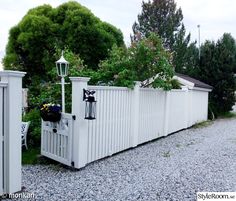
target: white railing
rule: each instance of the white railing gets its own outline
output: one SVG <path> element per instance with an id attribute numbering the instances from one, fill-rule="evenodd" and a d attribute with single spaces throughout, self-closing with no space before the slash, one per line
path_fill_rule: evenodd
<path id="1" fill-rule="evenodd" d="M 42 121 L 42 125 L 41 144 L 41 154 L 47 157 L 69 166 L 73 165 L 72 162 L 72 144 L 73 122 L 73 115 L 69 114 L 64 114 L 63 112 L 61 120 L 57 123 L 50 122 L 46 121 Z"/>
<path id="2" fill-rule="evenodd" d="M 0 195 L 12 193 L 16 192 L 21 190 L 21 130 L 21 110 L 22 104 L 21 100 L 22 94 L 22 77 L 26 74 L 22 72 L 10 71 L 0 71 Z"/>
<path id="3" fill-rule="evenodd" d="M 73 122 L 73 129 L 67 129 L 62 136 L 67 140 L 61 144 L 66 144 L 66 149 L 54 148 L 62 146 L 57 140 L 58 133 L 52 131 L 54 124 L 43 122 L 42 131 L 42 154 L 65 164 L 69 165 L 73 164 L 75 168 L 79 168 L 83 167 L 88 163 L 138 145 L 143 143 L 189 127 L 198 122 L 207 120 L 208 91 L 201 91 L 189 90 L 185 88 L 178 90 L 165 91 L 156 89 L 144 89 L 139 87 L 141 83 L 137 82 L 133 90 L 124 87 L 90 86 L 86 85 L 90 78 L 70 78 L 72 82 L 72 112 L 77 119 Z M 89 121 L 85 119 L 85 103 L 83 100 L 83 89 L 96 90 L 95 97 L 97 101 L 97 115 L 95 120 Z M 68 156 L 68 150 L 73 151 Z M 61 157 L 61 152 L 66 154 Z"/>

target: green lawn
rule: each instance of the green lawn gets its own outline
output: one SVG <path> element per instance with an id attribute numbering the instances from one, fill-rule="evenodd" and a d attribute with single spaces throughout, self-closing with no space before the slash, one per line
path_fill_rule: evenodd
<path id="1" fill-rule="evenodd" d="M 219 118 L 236 118 L 236 112 L 226 112 L 226 113 L 219 116 Z"/>
<path id="2" fill-rule="evenodd" d="M 40 148 L 30 148 L 27 150 L 23 150 L 22 153 L 22 164 L 36 164 L 38 161 L 38 156 L 40 153 Z"/>

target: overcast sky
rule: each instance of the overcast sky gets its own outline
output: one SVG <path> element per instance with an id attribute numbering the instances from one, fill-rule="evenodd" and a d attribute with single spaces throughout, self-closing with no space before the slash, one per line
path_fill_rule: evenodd
<path id="1" fill-rule="evenodd" d="M 205 39 L 216 40 L 222 36 L 224 32 L 231 33 L 234 38 L 236 38 L 236 27 L 235 23 L 236 17 L 236 0 L 176 0 L 177 6 L 182 8 L 186 30 L 191 33 L 192 39 L 194 42 L 198 37 L 198 30 L 197 25 L 201 24 L 201 39 L 202 43 Z M 142 0 L 79 0 L 78 2 L 90 9 L 94 14 L 102 20 L 111 23 L 123 32 L 126 44 L 129 44 L 130 40 L 129 36 L 132 31 L 132 26 L 138 15 L 141 11 Z M 0 27 L 1 31 L 0 50 L 0 59 L 3 57 L 8 38 L 9 29 L 18 23 L 27 12 L 31 8 L 44 4 L 49 4 L 55 7 L 67 1 L 65 0 L 0 0 Z"/>

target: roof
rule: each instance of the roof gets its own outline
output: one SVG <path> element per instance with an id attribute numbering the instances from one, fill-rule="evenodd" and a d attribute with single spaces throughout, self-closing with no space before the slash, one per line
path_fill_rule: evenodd
<path id="1" fill-rule="evenodd" d="M 194 87 L 202 88 L 212 90 L 213 88 L 213 87 L 209 85 L 198 80 L 188 76 L 188 75 L 181 74 L 179 73 L 175 73 L 177 77 L 181 78 L 190 82 L 194 84 Z"/>

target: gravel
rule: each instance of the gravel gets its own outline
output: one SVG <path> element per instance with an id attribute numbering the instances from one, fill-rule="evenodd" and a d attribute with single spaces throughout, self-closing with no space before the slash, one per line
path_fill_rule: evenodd
<path id="1" fill-rule="evenodd" d="M 201 128 L 191 128 L 174 134 L 145 144 L 129 150 L 90 164 L 80 170 L 74 170 L 58 165 L 43 165 L 23 166 L 23 185 L 25 188 L 25 192 L 34 193 L 35 200 L 50 201 L 78 200 L 79 201 L 138 201 L 136 200 L 151 201 L 157 200 L 164 201 L 181 201 L 196 200 L 196 192 L 204 191 L 217 192 L 236 192 L 236 119 L 222 119 L 216 121 L 211 125 Z"/>

